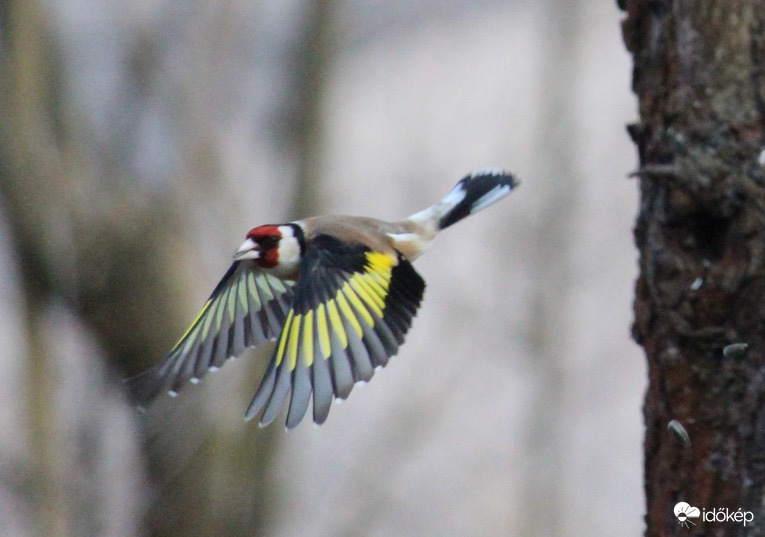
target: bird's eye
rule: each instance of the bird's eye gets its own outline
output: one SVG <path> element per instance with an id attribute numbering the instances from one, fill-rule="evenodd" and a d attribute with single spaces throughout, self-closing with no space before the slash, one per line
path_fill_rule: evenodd
<path id="1" fill-rule="evenodd" d="M 260 240 L 261 246 L 268 247 L 272 247 L 276 245 L 278 243 L 279 239 L 278 237 L 273 235 L 269 235 L 264 237 Z"/>

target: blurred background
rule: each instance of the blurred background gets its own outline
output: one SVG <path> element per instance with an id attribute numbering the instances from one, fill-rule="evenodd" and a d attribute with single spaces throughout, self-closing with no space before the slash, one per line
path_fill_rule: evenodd
<path id="1" fill-rule="evenodd" d="M 289 536 L 603 535 L 637 533 L 643 526 L 641 405 L 646 373 L 641 354 L 629 336 L 636 256 L 630 231 L 637 206 L 637 185 L 626 177 L 637 161 L 624 127 L 637 117 L 616 3 L 591 0 L 345 1 L 2 0 L 0 4 L 0 519 L 0 536 L 278 535 Z M 158 361 L 174 344 L 230 263 L 230 256 L 251 227 L 322 213 L 349 213 L 397 220 L 438 200 L 465 174 L 488 166 L 516 172 L 523 184 L 507 200 L 445 232 L 415 265 L 428 283 L 425 302 L 399 355 L 316 429 L 307 422 L 288 434 L 278 425 L 263 429 L 241 419 L 272 349 L 249 352 L 174 399 L 163 398 L 142 415 L 129 406 L 121 380 Z"/>

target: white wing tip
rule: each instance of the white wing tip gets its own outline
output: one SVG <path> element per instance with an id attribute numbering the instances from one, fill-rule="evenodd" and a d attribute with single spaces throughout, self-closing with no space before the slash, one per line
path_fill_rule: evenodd
<path id="1" fill-rule="evenodd" d="M 487 167 L 469 175 L 474 177 L 479 176 L 496 176 L 509 175 L 504 169 L 495 167 Z"/>

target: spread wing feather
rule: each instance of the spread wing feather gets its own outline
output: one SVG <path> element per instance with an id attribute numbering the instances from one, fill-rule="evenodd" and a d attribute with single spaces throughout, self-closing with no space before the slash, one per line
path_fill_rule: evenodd
<path id="1" fill-rule="evenodd" d="M 197 382 L 209 371 L 221 367 L 226 360 L 242 353 L 247 347 L 259 345 L 278 336 L 292 302 L 292 282 L 282 280 L 260 271 L 252 261 L 238 261 L 233 263 L 210 296 L 197 317 L 175 346 L 160 363 L 128 381 L 131 392 L 139 404 L 144 405 L 164 391 L 176 392 L 189 381 Z M 269 381 L 269 371 L 263 381 Z"/>
<path id="2" fill-rule="evenodd" d="M 286 423 L 288 428 L 295 427 L 303 418 L 313 398 L 313 420 L 318 424 L 325 422 L 333 398 L 345 399 L 349 395 L 355 382 L 371 380 L 376 368 L 384 366 L 402 343 L 421 301 L 426 284 L 404 257 L 373 251 L 361 244 L 347 244 L 325 234 L 315 238 L 306 249 L 300 268 L 300 278 L 294 289 L 294 297 L 263 380 L 258 388 L 246 413 L 248 419 L 262 412 L 260 423 L 263 427 L 275 419 L 289 397 L 289 406 Z"/>

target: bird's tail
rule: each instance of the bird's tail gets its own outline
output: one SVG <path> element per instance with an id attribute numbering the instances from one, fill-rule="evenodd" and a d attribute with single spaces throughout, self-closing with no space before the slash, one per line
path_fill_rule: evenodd
<path id="1" fill-rule="evenodd" d="M 469 175 L 460 180 L 450 192 L 444 198 L 434 205 L 408 218 L 412 222 L 435 225 L 437 231 L 443 229 L 485 208 L 504 197 L 519 184 L 513 175 L 499 170 L 488 170 Z"/>

